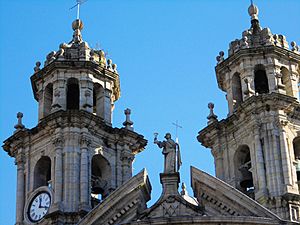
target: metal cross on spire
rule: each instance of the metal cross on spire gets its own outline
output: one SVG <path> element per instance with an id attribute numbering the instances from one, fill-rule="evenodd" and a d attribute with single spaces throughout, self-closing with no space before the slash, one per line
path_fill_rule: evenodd
<path id="1" fill-rule="evenodd" d="M 178 140 L 178 128 L 184 128 L 182 126 L 178 124 L 178 120 L 176 120 L 176 123 L 172 123 L 176 128 L 176 143 L 180 142 Z"/>
<path id="2" fill-rule="evenodd" d="M 72 9 L 76 7 L 77 7 L 77 19 L 79 19 L 80 11 L 80 5 L 81 5 L 87 1 L 88 0 L 76 0 L 76 5 L 75 5 L 69 9 Z"/>

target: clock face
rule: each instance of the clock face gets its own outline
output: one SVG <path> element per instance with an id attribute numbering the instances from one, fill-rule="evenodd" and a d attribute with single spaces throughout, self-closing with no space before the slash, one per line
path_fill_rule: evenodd
<path id="1" fill-rule="evenodd" d="M 28 215 L 29 219 L 33 222 L 36 222 L 42 219 L 47 213 L 49 209 L 51 203 L 51 199 L 49 193 L 45 192 L 40 192 L 39 194 L 34 197 L 29 205 L 28 211 Z"/>

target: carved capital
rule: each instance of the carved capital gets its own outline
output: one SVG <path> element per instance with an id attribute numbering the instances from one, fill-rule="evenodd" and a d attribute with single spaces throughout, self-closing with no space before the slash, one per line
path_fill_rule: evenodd
<path id="1" fill-rule="evenodd" d="M 254 135 L 255 134 L 259 134 L 262 124 L 261 125 L 261 120 L 257 118 L 253 118 L 255 119 L 252 129 L 253 128 Z M 258 115 L 254 114 L 255 117 Z"/>
<path id="2" fill-rule="evenodd" d="M 213 149 L 212 148 L 211 152 L 214 158 L 217 159 L 222 159 L 222 155 L 220 151 Z"/>
<path id="3" fill-rule="evenodd" d="M 63 137 L 58 137 L 56 138 L 52 141 L 52 142 L 56 149 L 57 148 L 62 148 L 64 144 L 64 140 Z"/>
<path id="4" fill-rule="evenodd" d="M 24 144 L 22 140 L 18 140 L 15 144 L 16 145 L 11 146 L 13 147 L 13 151 L 18 152 L 19 152 L 20 149 L 23 149 Z"/>
<path id="5" fill-rule="evenodd" d="M 18 169 L 22 169 L 24 170 L 25 159 L 25 155 L 21 153 L 22 154 L 18 154 L 15 159 L 15 165 L 17 165 L 17 169 L 20 170 Z"/>
<path id="6" fill-rule="evenodd" d="M 86 136 L 82 136 L 79 141 L 79 143 L 81 146 L 81 148 L 86 148 L 90 146 L 91 144 L 91 140 Z"/>
<path id="7" fill-rule="evenodd" d="M 285 120 L 277 120 L 274 122 L 274 126 L 276 126 L 279 130 L 284 132 L 285 131 L 285 127 L 289 124 L 289 122 Z"/>
<path id="8" fill-rule="evenodd" d="M 126 151 L 122 152 L 120 157 L 122 162 L 125 164 L 130 165 L 134 159 L 134 155 L 128 152 L 124 152 Z"/>

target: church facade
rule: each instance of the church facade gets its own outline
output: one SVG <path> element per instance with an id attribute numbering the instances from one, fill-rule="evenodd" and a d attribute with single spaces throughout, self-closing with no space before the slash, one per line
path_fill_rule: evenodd
<path id="1" fill-rule="evenodd" d="M 262 29 L 259 23 L 257 6 L 251 4 L 248 11 L 251 18 L 251 28 L 243 32 L 243 37 L 230 43 L 227 59 L 222 51 L 217 58 L 216 74 L 219 88 L 227 93 L 229 113 L 227 118 L 219 121 L 213 111 L 214 105 L 209 103 L 208 126 L 200 131 L 197 138 L 200 143 L 211 150 L 215 160 L 216 178 L 196 168 L 191 167 L 191 181 L 194 197 L 189 196 L 183 183 L 179 193 L 180 179 L 180 147 L 167 132 L 165 141 L 153 140 L 163 152 L 165 160 L 164 169 L 160 176 L 162 187 L 161 196 L 155 204 L 148 208 L 146 204 L 151 198 L 151 186 L 146 169 L 132 177 L 132 166 L 135 156 L 145 149 L 147 142 L 142 135 L 134 131 L 130 117 L 130 109 L 125 109 L 125 120 L 122 128 L 112 127 L 111 119 L 114 106 L 120 95 L 119 75 L 117 68 L 102 50 L 92 49 L 82 38 L 83 21 L 77 19 L 72 23 L 73 37 L 71 42 L 61 44 L 58 51 L 54 51 L 47 55 L 44 66 L 37 62 L 31 80 L 34 96 L 39 105 L 39 122 L 34 128 L 28 129 L 22 123 L 22 113 L 17 114 L 18 121 L 13 135 L 4 141 L 3 150 L 16 159 L 17 181 L 16 225 L 51 224 L 107 225 L 116 224 L 140 225 L 147 224 L 296 224 L 300 221 L 300 198 L 298 185 L 300 181 L 300 117 L 298 113 L 300 109 L 298 87 L 300 71 L 300 55 L 299 48 L 293 41 L 290 48 L 284 36 L 274 34 L 267 28 Z"/>

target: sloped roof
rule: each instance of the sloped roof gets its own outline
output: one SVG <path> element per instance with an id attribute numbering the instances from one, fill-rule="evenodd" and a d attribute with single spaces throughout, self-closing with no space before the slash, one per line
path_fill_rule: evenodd
<path id="1" fill-rule="evenodd" d="M 220 215 L 233 217 L 236 216 L 241 216 L 260 217 L 272 219 L 274 221 L 279 221 L 281 220 L 278 216 L 249 197 L 223 181 L 204 172 L 194 167 L 191 167 L 191 177 L 192 187 L 195 196 L 198 200 L 205 208 L 205 212 L 210 216 Z"/>
<path id="2" fill-rule="evenodd" d="M 80 221 L 79 221 L 78 225 L 106 225 L 124 223 L 136 218 L 139 212 L 140 211 L 146 209 L 146 202 L 150 199 L 151 187 L 147 173 L 145 169 L 130 179 L 117 189 L 113 192 L 102 202 L 98 205 L 92 210 Z"/>

